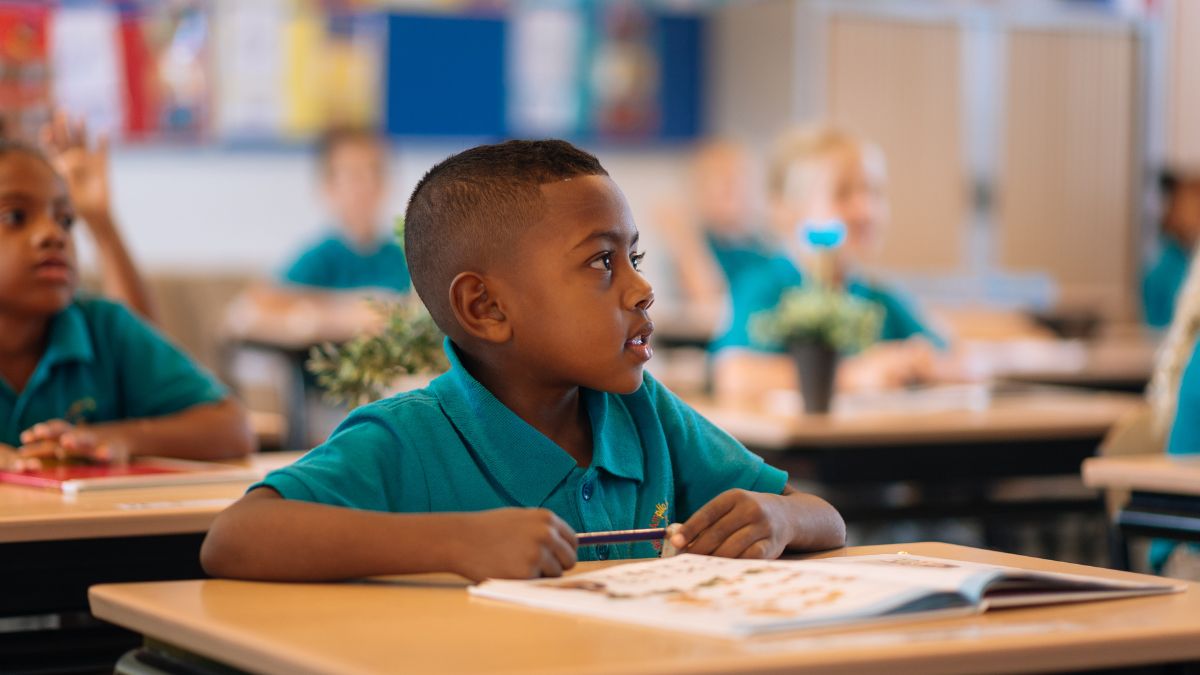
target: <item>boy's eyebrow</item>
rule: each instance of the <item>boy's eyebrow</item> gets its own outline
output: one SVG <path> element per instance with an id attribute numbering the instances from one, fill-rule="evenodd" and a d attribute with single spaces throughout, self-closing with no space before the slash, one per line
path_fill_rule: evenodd
<path id="1" fill-rule="evenodd" d="M 609 230 L 602 230 L 594 231 L 579 242 L 574 248 L 580 248 L 596 240 L 603 239 L 607 239 L 620 242 L 623 238 L 622 233 L 614 228 Z M 635 247 L 639 241 L 640 233 L 635 231 L 630 242 L 630 247 Z"/>

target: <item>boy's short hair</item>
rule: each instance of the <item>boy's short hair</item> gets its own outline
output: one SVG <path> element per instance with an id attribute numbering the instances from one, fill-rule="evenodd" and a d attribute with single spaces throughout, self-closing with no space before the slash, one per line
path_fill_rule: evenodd
<path id="1" fill-rule="evenodd" d="M 322 175 L 326 174 L 329 168 L 331 157 L 339 147 L 355 143 L 367 143 L 382 146 L 386 143 L 386 139 L 378 130 L 363 126 L 334 126 L 325 130 L 316 141 L 314 147 L 319 169 Z"/>
<path id="2" fill-rule="evenodd" d="M 862 153 L 869 162 L 883 164 L 882 151 L 874 144 L 842 128 L 821 124 L 790 130 L 776 141 L 768 162 L 767 184 L 769 197 L 782 198 L 788 189 L 788 183 L 793 167 L 798 164 L 824 158 L 841 153 Z"/>
<path id="3" fill-rule="evenodd" d="M 516 141 L 479 146 L 447 158 L 428 171 L 414 189 L 406 211 L 404 234 L 405 252 L 413 286 L 440 328 L 453 338 L 459 330 L 449 305 L 448 289 L 455 276 L 468 269 L 479 269 L 508 254 L 519 235 L 541 220 L 544 204 L 540 189 L 541 185 L 580 176 L 609 175 L 596 157 L 562 140 Z M 519 256 L 511 257 L 512 265 L 520 264 Z"/>

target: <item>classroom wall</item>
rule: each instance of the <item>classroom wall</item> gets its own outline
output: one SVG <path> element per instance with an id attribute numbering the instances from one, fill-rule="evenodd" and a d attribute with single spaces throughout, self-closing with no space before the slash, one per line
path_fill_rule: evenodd
<path id="1" fill-rule="evenodd" d="M 300 247 L 319 235 L 328 218 L 317 193 L 311 156 L 301 149 L 249 150 L 115 148 L 112 163 L 115 209 L 134 255 L 148 273 L 243 273 L 267 275 L 281 268 Z M 685 169 L 683 148 L 619 149 L 593 148 L 626 194 L 646 240 L 648 275 L 665 290 L 669 283 L 663 264 L 654 264 L 657 249 L 665 256 L 666 250 L 656 244 L 652 219 L 654 207 L 664 195 L 680 193 Z M 402 213 L 410 191 L 426 169 L 452 152 L 465 147 L 466 143 L 400 148 L 395 157 L 390 215 Z M 95 258 L 85 240 L 81 245 L 85 267 Z"/>

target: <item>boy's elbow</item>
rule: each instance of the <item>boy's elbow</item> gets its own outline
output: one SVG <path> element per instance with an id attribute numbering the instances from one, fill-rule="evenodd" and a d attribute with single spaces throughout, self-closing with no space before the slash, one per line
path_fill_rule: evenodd
<path id="1" fill-rule="evenodd" d="M 218 518 L 203 541 L 200 552 L 200 563 L 205 573 L 212 577 L 238 577 L 238 560 L 245 558 L 237 552 L 238 547 L 222 529 Z"/>
<path id="2" fill-rule="evenodd" d="M 214 449 L 218 455 L 217 459 L 229 459 L 245 457 L 257 451 L 258 447 L 257 439 L 247 413 L 242 405 L 233 398 L 227 398 L 216 405 L 221 418 L 220 427 L 226 431 L 218 449 Z"/>

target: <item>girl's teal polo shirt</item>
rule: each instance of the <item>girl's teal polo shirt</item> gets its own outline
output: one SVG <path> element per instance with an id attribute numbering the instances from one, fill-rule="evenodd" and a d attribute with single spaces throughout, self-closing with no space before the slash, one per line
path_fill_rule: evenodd
<path id="1" fill-rule="evenodd" d="M 37 423 L 61 418 L 72 423 L 92 423 L 167 415 L 198 404 L 221 401 L 228 392 L 171 343 L 121 305 L 101 299 L 78 299 L 51 319 L 47 347 L 30 380 L 19 394 L 0 377 L 0 443 L 18 446 L 20 433 Z"/>
<path id="2" fill-rule="evenodd" d="M 348 290 L 362 288 L 380 288 L 402 293 L 408 292 L 412 286 L 404 253 L 400 246 L 390 237 L 382 240 L 374 251 L 360 252 L 351 247 L 340 237 L 335 235 L 328 237 L 305 251 L 284 273 L 282 281 L 292 284 L 337 290 Z"/>
<path id="3" fill-rule="evenodd" d="M 1200 341 L 1198 341 L 1185 368 L 1180 381 L 1175 417 L 1168 436 L 1167 454 L 1187 455 L 1200 453 Z M 1154 540 L 1150 549 L 1150 562 L 1153 570 L 1161 572 L 1176 544 L 1167 540 Z M 1200 551 L 1200 545 L 1193 544 L 1193 550 Z"/>
<path id="4" fill-rule="evenodd" d="M 806 282 L 804 275 L 786 255 L 776 255 L 753 269 L 747 269 L 735 280 L 731 282 L 732 319 L 728 331 L 713 344 L 712 352 L 729 347 L 737 347 L 764 350 L 749 334 L 750 318 L 757 312 L 774 309 L 787 290 L 804 286 Z M 850 279 L 846 289 L 849 294 L 880 306 L 884 311 L 879 340 L 902 340 L 921 335 L 940 349 L 945 348 L 946 341 L 923 322 L 911 304 L 894 292 L 882 286 L 860 279 Z"/>
<path id="5" fill-rule="evenodd" d="M 1163 328 L 1169 325 L 1173 316 L 1177 295 L 1185 280 L 1190 263 L 1190 254 L 1173 238 L 1164 236 L 1162 242 L 1162 250 L 1159 257 L 1152 267 L 1145 273 L 1142 284 L 1142 295 L 1145 321 L 1150 327 Z"/>
<path id="6" fill-rule="evenodd" d="M 290 466 L 271 473 L 261 482 L 286 498 L 385 512 L 430 512 L 475 511 L 516 506 L 549 508 L 578 532 L 655 527 L 683 521 L 718 494 L 733 487 L 775 494 L 783 492 L 787 477 L 694 411 L 647 373 L 639 390 L 626 396 L 582 389 L 593 432 L 592 466 L 580 467 L 565 451 L 513 413 L 466 371 L 448 339 L 445 348 L 452 368 L 424 389 L 405 393 L 356 409 L 325 442 Z M 657 556 L 656 545 L 642 543 L 580 548 L 581 560 Z"/>

